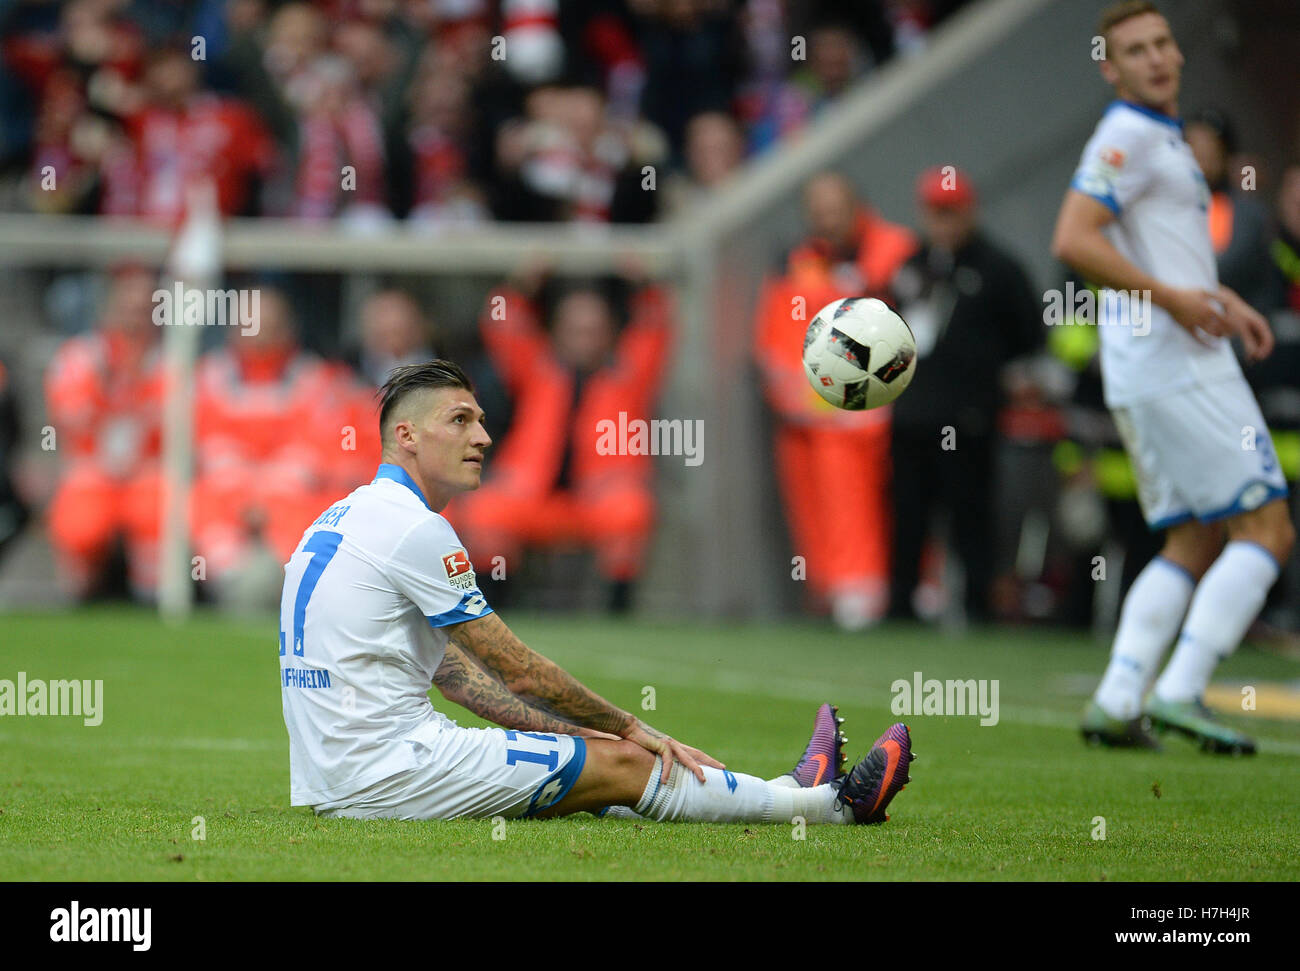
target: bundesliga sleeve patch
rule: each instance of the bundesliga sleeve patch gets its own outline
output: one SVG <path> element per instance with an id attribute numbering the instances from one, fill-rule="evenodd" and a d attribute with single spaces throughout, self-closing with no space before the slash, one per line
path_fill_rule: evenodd
<path id="1" fill-rule="evenodd" d="M 1116 195 L 1122 169 L 1126 161 L 1126 153 L 1117 147 L 1112 146 L 1103 148 L 1087 158 L 1076 172 L 1071 184 L 1073 188 L 1102 202 L 1118 214 L 1120 205 Z"/>
<path id="2" fill-rule="evenodd" d="M 466 551 L 461 549 L 445 555 L 442 558 L 448 581 L 453 588 L 464 591 L 476 589 L 476 577 Z"/>

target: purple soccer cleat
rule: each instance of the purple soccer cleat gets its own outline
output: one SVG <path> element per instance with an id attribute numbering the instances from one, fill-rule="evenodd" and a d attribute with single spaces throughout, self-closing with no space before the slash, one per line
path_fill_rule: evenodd
<path id="1" fill-rule="evenodd" d="M 836 803 L 850 806 L 857 824 L 883 823 L 890 817 L 884 812 L 889 803 L 910 781 L 907 769 L 916 756 L 911 752 L 910 732 L 904 723 L 896 723 L 888 728 L 877 740 L 867 755 L 838 783 L 840 792 Z"/>
<path id="2" fill-rule="evenodd" d="M 825 702 L 817 711 L 812 736 L 803 754 L 791 775 L 801 787 L 808 788 L 831 782 L 843 775 L 843 763 L 847 760 L 842 748 L 847 740 L 838 730 L 844 719 L 838 716 L 837 707 Z"/>

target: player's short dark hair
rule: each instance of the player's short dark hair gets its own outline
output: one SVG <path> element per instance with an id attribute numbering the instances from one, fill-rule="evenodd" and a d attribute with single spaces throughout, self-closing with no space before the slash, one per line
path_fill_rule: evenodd
<path id="1" fill-rule="evenodd" d="M 444 388 L 458 388 L 474 393 L 473 383 L 461 367 L 450 360 L 436 359 L 424 363 L 400 366 L 393 369 L 377 394 L 381 402 L 379 419 L 381 435 L 394 408 L 408 395 L 417 391 Z"/>
<path id="2" fill-rule="evenodd" d="M 1134 17 L 1150 13 L 1154 13 L 1163 16 L 1162 12 L 1157 8 L 1156 4 L 1147 0 L 1123 0 L 1104 9 L 1099 16 L 1097 32 L 1101 37 L 1108 38 L 1109 31 L 1119 24 Z"/>

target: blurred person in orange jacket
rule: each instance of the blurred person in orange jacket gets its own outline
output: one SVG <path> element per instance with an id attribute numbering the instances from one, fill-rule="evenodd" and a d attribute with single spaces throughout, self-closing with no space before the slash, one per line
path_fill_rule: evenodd
<path id="1" fill-rule="evenodd" d="M 157 328 L 152 321 L 156 276 L 140 266 L 119 271 L 112 281 L 105 310 L 92 333 L 67 340 L 54 355 L 45 377 L 48 416 L 63 465 L 59 483 L 48 511 L 49 528 L 62 580 L 79 600 L 96 592 L 115 542 L 123 542 L 127 556 L 129 588 L 134 596 L 148 600 L 156 587 L 161 483 L 159 468 L 163 380 Z"/>
<path id="2" fill-rule="evenodd" d="M 788 255 L 784 274 L 767 280 L 760 298 L 756 351 L 765 393 L 776 416 L 775 457 L 779 484 L 796 555 L 803 556 L 813 596 L 829 602 L 835 623 L 848 630 L 861 629 L 881 617 L 887 605 L 889 409 L 861 412 L 839 411 L 819 397 L 809 384 L 802 368 L 803 337 L 809 321 L 825 305 L 844 296 L 884 296 L 896 271 L 916 249 L 916 238 L 906 228 L 887 222 L 862 201 L 850 181 L 836 173 L 823 173 L 810 180 L 803 195 L 810 235 Z M 833 509 L 837 515 L 835 530 L 826 530 L 826 515 Z"/>
<path id="3" fill-rule="evenodd" d="M 668 298 L 658 286 L 636 286 L 629 300 L 627 326 L 619 333 L 609 298 L 595 284 L 571 284 L 553 305 L 548 334 L 535 301 L 539 280 L 502 287 L 491 295 L 481 321 L 483 337 L 494 365 L 512 401 L 514 417 L 492 460 L 491 477 L 478 492 L 464 496 L 449 514 L 484 575 L 490 575 L 495 555 L 512 564 L 523 546 L 573 542 L 595 547 L 600 572 L 611 584 L 610 605 L 617 613 L 630 607 L 632 586 L 642 568 L 655 510 L 650 456 L 642 454 L 607 454 L 598 446 L 604 422 L 648 420 L 659 388 L 671 337 Z"/>
<path id="4" fill-rule="evenodd" d="M 264 287 L 257 291 L 257 328 L 231 329 L 226 346 L 202 356 L 196 378 L 196 447 L 197 469 L 192 508 L 195 552 L 205 558 L 207 579 L 215 581 L 218 600 L 241 583 L 240 570 L 256 571 L 265 567 L 267 550 L 284 563 L 322 506 L 335 494 L 334 484 L 360 451 L 349 422 L 338 370 L 299 345 L 291 306 L 279 290 Z"/>

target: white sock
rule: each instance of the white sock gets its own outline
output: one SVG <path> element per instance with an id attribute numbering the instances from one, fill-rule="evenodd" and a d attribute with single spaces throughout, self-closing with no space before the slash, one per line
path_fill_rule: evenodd
<path id="1" fill-rule="evenodd" d="M 835 807 L 837 791 L 828 784 L 810 788 L 790 788 L 773 784 L 756 777 L 703 766 L 706 781 L 702 784 L 678 762 L 672 766 L 668 782 L 661 784 L 662 760 L 658 756 L 642 797 L 634 809 L 637 814 L 659 821 L 732 822 L 789 822 L 799 815 L 808 823 L 847 823 L 853 820 L 851 809 Z"/>
<path id="2" fill-rule="evenodd" d="M 610 806 L 601 814 L 603 818 L 641 819 L 647 818 L 628 807 L 619 806 Z M 770 780 L 766 780 L 769 785 L 781 788 L 802 788 L 800 784 L 791 774 L 787 773 Z"/>
<path id="3" fill-rule="evenodd" d="M 1097 704 L 1112 717 L 1127 720 L 1139 715 L 1143 697 L 1169 644 L 1174 640 L 1195 589 L 1194 578 L 1185 569 L 1160 556 L 1151 560 L 1134 581 L 1125 598 L 1109 664 L 1095 695 Z"/>
<path id="4" fill-rule="evenodd" d="M 1264 604 L 1268 591 L 1279 575 L 1279 567 L 1271 553 L 1257 543 L 1246 541 L 1230 541 L 1198 585 L 1172 658 L 1155 686 L 1155 693 L 1165 701 L 1191 701 L 1202 697 L 1216 665 L 1234 651 Z"/>

